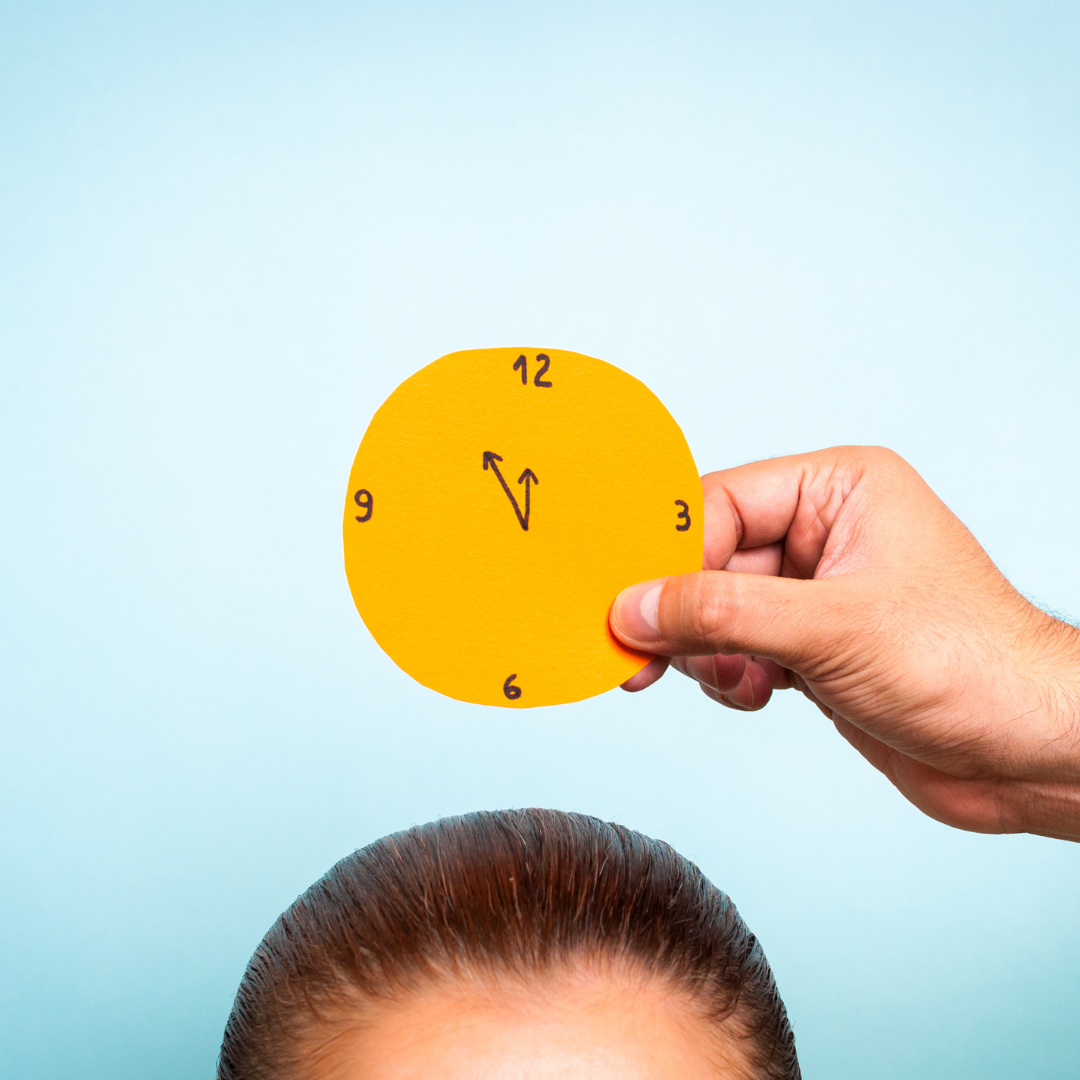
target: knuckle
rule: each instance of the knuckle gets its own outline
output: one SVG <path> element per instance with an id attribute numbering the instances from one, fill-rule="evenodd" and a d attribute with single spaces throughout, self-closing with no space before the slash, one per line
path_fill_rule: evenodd
<path id="1" fill-rule="evenodd" d="M 864 448 L 864 461 L 876 472 L 895 474 L 911 472 L 913 469 L 909 462 L 894 450 L 883 446 L 872 446 Z"/>
<path id="2" fill-rule="evenodd" d="M 722 651 L 723 631 L 729 606 L 718 579 L 711 574 L 704 572 L 693 576 L 693 580 L 684 587 L 680 596 L 679 623 L 683 633 L 685 644 L 702 653 Z"/>

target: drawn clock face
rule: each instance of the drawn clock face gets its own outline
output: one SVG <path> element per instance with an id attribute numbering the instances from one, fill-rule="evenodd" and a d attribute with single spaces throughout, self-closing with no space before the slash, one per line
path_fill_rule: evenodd
<path id="1" fill-rule="evenodd" d="M 616 594 L 634 582 L 702 569 L 702 489 L 693 459 L 675 419 L 643 383 L 608 363 L 570 351 L 502 348 L 454 352 L 432 363 L 401 384 L 373 416 L 351 470 L 343 524 L 346 573 L 357 609 L 378 643 L 402 669 L 425 686 L 462 701 L 523 708 L 572 702 L 610 690 L 642 668 L 650 657 L 624 648 L 610 633 L 607 616 Z"/>

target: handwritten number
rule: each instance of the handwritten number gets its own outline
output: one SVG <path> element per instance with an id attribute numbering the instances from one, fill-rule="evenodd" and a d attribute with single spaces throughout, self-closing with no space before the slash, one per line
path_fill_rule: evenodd
<path id="1" fill-rule="evenodd" d="M 370 491 L 366 489 L 358 489 L 354 495 L 354 500 L 359 507 L 364 511 L 363 515 L 356 515 L 356 521 L 362 523 L 369 521 L 371 519 L 373 511 L 373 497 Z"/>
<path id="2" fill-rule="evenodd" d="M 534 385 L 538 387 L 549 388 L 553 385 L 551 381 L 542 380 L 542 376 L 547 373 L 551 362 L 549 357 L 545 354 L 538 354 L 536 359 L 544 362 L 534 377 Z"/>
<path id="3" fill-rule="evenodd" d="M 675 525 L 676 531 L 686 531 L 690 529 L 691 523 L 691 519 L 689 513 L 688 504 L 682 500 L 675 500 L 675 505 L 682 508 L 676 518 L 684 523 Z"/>
<path id="4" fill-rule="evenodd" d="M 542 378 L 548 371 L 551 363 L 550 356 L 541 353 L 536 355 L 536 360 L 543 363 L 534 376 L 533 385 L 542 388 L 548 388 L 552 387 L 552 382 Z M 527 385 L 528 379 L 527 366 L 528 362 L 526 356 L 522 353 L 513 364 L 512 370 L 520 372 L 522 385 Z"/>
<path id="5" fill-rule="evenodd" d="M 516 700 L 520 698 L 522 694 L 522 689 L 518 686 L 513 684 L 513 680 L 517 678 L 517 673 L 513 673 L 503 682 L 503 692 L 506 698 L 510 700 Z"/>

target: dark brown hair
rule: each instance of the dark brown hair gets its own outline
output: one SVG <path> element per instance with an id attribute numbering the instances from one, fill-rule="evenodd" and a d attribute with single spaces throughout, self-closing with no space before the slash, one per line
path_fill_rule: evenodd
<path id="1" fill-rule="evenodd" d="M 343 859 L 281 915 L 257 949 L 244 974 L 224 1033 L 217 1080 L 282 1080 L 296 1076 L 331 1016 L 440 980 L 474 974 L 533 976 L 580 959 L 606 959 L 636 966 L 687 992 L 704 1014 L 742 1042 L 747 1057 L 761 1080 L 800 1080 L 792 1029 L 764 953 L 728 897 L 668 845 L 587 815 L 528 809 L 470 814 L 441 820 L 383 838 Z"/>

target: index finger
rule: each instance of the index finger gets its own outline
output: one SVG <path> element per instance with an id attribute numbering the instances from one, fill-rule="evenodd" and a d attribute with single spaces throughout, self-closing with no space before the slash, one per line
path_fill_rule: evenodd
<path id="1" fill-rule="evenodd" d="M 737 552 L 782 545 L 782 558 L 760 560 L 760 565 L 776 565 L 781 576 L 812 577 L 824 551 L 832 525 L 847 495 L 864 471 L 865 459 L 863 447 L 839 447 L 803 454 L 770 459 L 708 474 L 702 478 L 705 504 L 705 568 L 722 570 Z"/>

